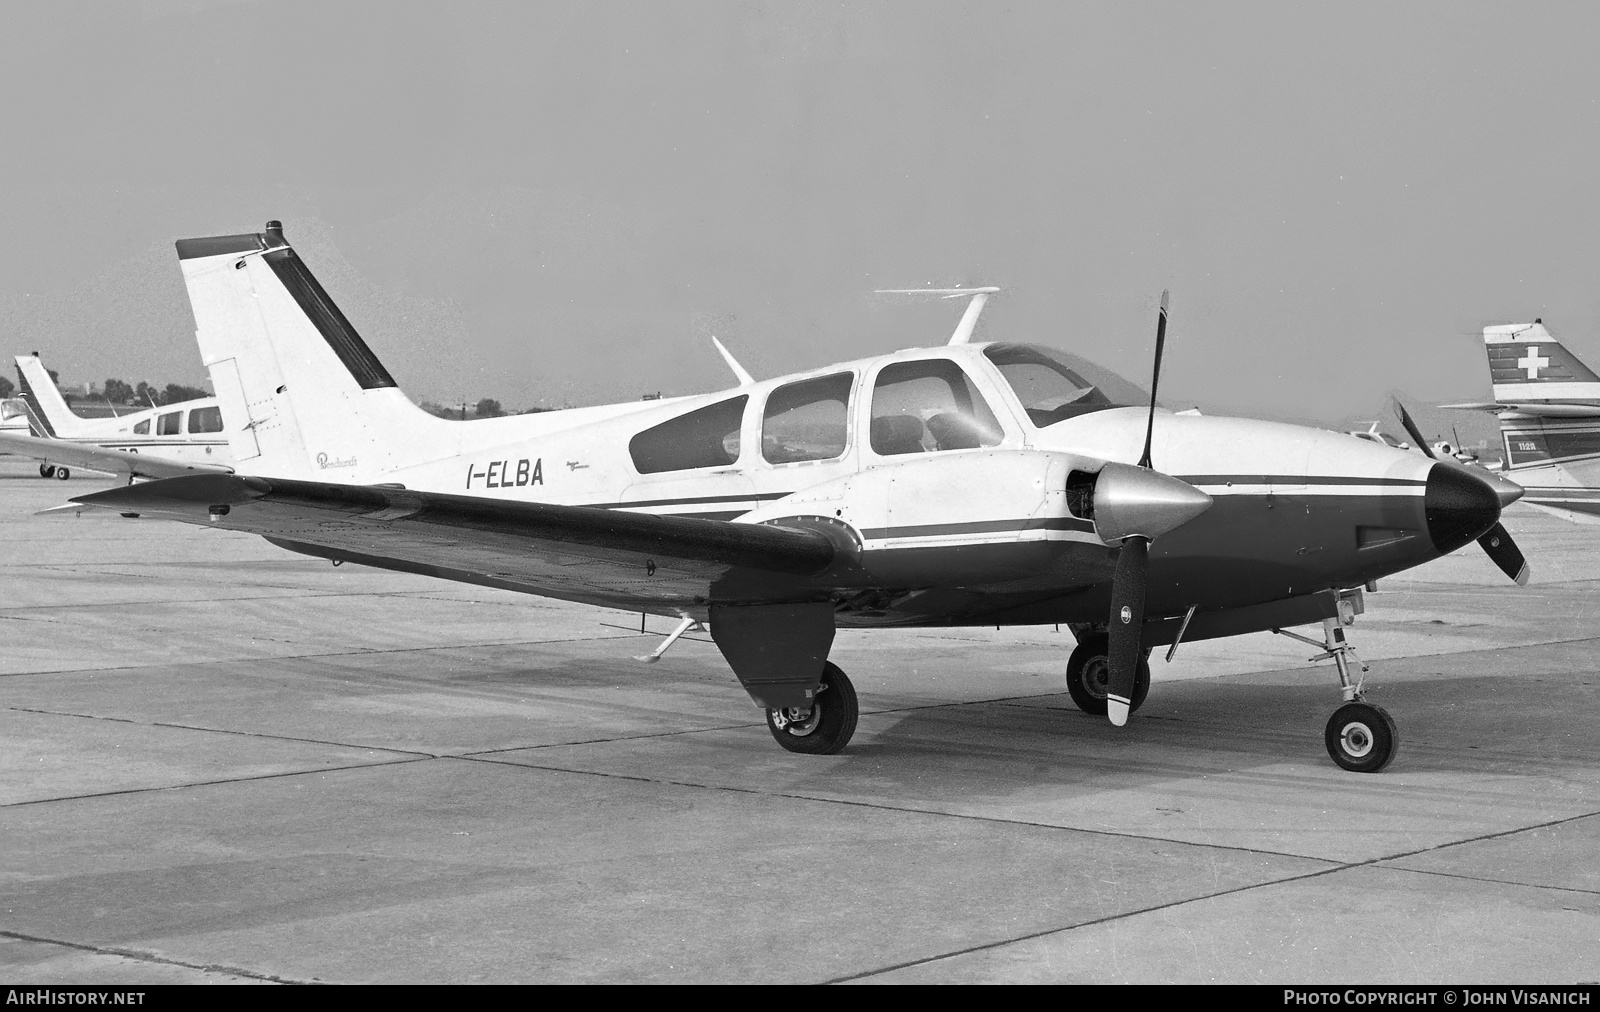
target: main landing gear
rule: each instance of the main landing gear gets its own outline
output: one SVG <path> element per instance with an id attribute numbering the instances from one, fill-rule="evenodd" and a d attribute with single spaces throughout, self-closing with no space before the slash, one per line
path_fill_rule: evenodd
<path id="1" fill-rule="evenodd" d="M 1345 703 L 1335 711 L 1325 726 L 1325 745 L 1329 755 L 1337 765 L 1352 772 L 1375 773 L 1385 767 L 1395 755 L 1399 741 L 1395 723 L 1386 710 L 1363 699 L 1361 675 L 1367 670 L 1345 638 L 1342 617 L 1324 619 L 1324 642 L 1279 629 L 1275 632 L 1324 649 L 1310 661 L 1331 659 L 1335 662 Z M 1352 684 L 1350 668 L 1352 662 L 1359 666 L 1360 673 Z"/>
<path id="2" fill-rule="evenodd" d="M 42 478 L 56 477 L 60 480 L 68 480 L 70 477 L 70 469 L 66 467 L 59 467 L 55 465 L 45 464 L 39 465 L 39 473 Z"/>
<path id="3" fill-rule="evenodd" d="M 1108 639 L 1104 631 L 1086 634 L 1070 657 L 1066 672 L 1067 687 L 1073 701 L 1083 712 L 1102 717 L 1107 714 L 1107 685 L 1109 676 Z M 1137 663 L 1134 690 L 1130 701 L 1129 712 L 1137 711 L 1147 695 L 1150 683 L 1150 671 L 1147 652 Z"/>
<path id="4" fill-rule="evenodd" d="M 853 686 L 842 670 L 828 661 L 824 666 L 822 679 L 809 708 L 768 709 L 767 721 L 771 734 L 782 747 L 793 752 L 809 754 L 835 754 L 848 743 L 856 728 L 859 714 L 858 699 Z"/>

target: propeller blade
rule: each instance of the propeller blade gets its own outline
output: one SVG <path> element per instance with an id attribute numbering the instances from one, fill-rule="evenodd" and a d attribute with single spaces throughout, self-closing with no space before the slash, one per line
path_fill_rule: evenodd
<path id="1" fill-rule="evenodd" d="M 1426 455 L 1432 459 L 1438 459 L 1427 442 L 1422 437 L 1419 430 L 1400 401 L 1396 400 L 1395 406 L 1404 427 L 1415 445 Z"/>
<path id="2" fill-rule="evenodd" d="M 1154 361 L 1146 439 L 1138 466 L 1148 468 L 1152 467 L 1151 448 L 1153 433 L 1153 419 L 1156 406 L 1156 397 L 1168 318 L 1168 290 L 1163 290 L 1159 310 Z"/>
<path id="3" fill-rule="evenodd" d="M 1519 586 L 1525 586 L 1529 578 L 1530 571 L 1524 557 L 1502 524 L 1497 522 L 1491 529 L 1478 539 L 1479 544 L 1498 567 Z"/>
<path id="4" fill-rule="evenodd" d="M 1135 687 L 1137 667 L 1140 656 L 1142 628 L 1146 593 L 1149 539 L 1139 536 L 1130 536 L 1123 541 L 1113 578 L 1108 639 L 1108 657 L 1107 712 L 1112 725 L 1121 726 L 1126 724 Z"/>

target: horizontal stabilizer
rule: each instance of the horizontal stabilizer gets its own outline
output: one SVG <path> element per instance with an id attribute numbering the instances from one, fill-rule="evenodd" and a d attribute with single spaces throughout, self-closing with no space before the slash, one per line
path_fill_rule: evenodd
<path id="1" fill-rule="evenodd" d="M 153 455 L 134 453 L 71 441 L 0 432 L 0 451 L 34 459 L 47 463 L 148 479 L 170 478 L 198 474 L 232 474 L 232 468 L 224 465 L 180 461 Z"/>

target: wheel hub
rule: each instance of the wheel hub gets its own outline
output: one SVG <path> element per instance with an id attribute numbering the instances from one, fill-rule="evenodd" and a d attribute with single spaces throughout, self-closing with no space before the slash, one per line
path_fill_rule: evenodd
<path id="1" fill-rule="evenodd" d="M 820 708 L 814 704 L 808 708 L 800 708 L 794 707 L 769 710 L 774 727 L 797 737 L 804 737 L 815 731 L 819 722 Z"/>
<path id="2" fill-rule="evenodd" d="M 1106 699 L 1108 694 L 1109 676 L 1109 663 L 1107 657 L 1097 656 L 1088 661 L 1082 670 L 1081 679 L 1083 686 L 1090 696 L 1096 699 Z"/>
<path id="3" fill-rule="evenodd" d="M 1343 726 L 1340 735 L 1340 739 L 1343 749 L 1351 756 L 1357 758 L 1364 757 L 1372 751 L 1374 744 L 1374 738 L 1370 728 L 1366 724 L 1359 722 L 1350 722 Z"/>

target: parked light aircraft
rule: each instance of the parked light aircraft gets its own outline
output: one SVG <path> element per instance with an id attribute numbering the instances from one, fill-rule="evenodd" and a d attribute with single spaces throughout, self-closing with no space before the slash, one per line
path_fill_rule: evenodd
<path id="1" fill-rule="evenodd" d="M 220 405 L 214 396 L 130 412 L 119 417 L 87 419 L 72 412 L 36 353 L 15 358 L 22 396 L 29 413 L 31 434 L 0 429 L 0 451 L 38 459 L 41 476 L 67 480 L 72 466 L 141 478 L 167 477 L 197 472 L 230 473 L 231 454 Z"/>
<path id="2" fill-rule="evenodd" d="M 466 422 L 438 419 L 416 409 L 287 241 L 277 221 L 262 232 L 181 240 L 176 244 L 203 352 L 230 428 L 238 475 L 192 475 L 79 496 L 68 509 L 94 506 L 255 534 L 302 554 L 681 619 L 678 632 L 702 623 L 786 750 L 832 754 L 847 744 L 858 720 L 855 688 L 828 656 L 837 628 L 1065 623 L 1079 641 L 1067 664 L 1067 688 L 1078 707 L 1122 725 L 1146 697 L 1151 647 L 1269 629 L 1307 641 L 1335 662 L 1344 699 L 1324 729 L 1328 754 L 1347 770 L 1378 771 L 1395 752 L 1394 721 L 1366 699 L 1344 628 L 1361 609 L 1361 585 L 1438 557 L 1496 529 L 1500 509 L 1521 491 L 1460 467 L 1331 432 L 1265 421 L 1169 414 L 1153 406 L 1168 311 L 1162 297 L 1150 402 L 1106 393 L 1127 384 L 1090 382 L 1074 359 L 1040 345 L 972 342 L 968 317 L 947 346 L 904 350 L 759 382 L 739 368 L 740 386 L 723 392 Z M 1522 555 L 1506 536 L 1484 547 L 1505 571 L 1520 572 Z M 1320 641 L 1286 630 L 1321 622 Z"/>
<path id="3" fill-rule="evenodd" d="M 1600 524 L 1600 378 L 1552 335 L 1539 319 L 1532 323 L 1484 327 L 1483 335 L 1491 376 L 1494 401 L 1443 405 L 1453 409 L 1491 411 L 1498 414 L 1505 460 L 1503 475 L 1526 489 L 1526 504 L 1573 522 Z"/>

